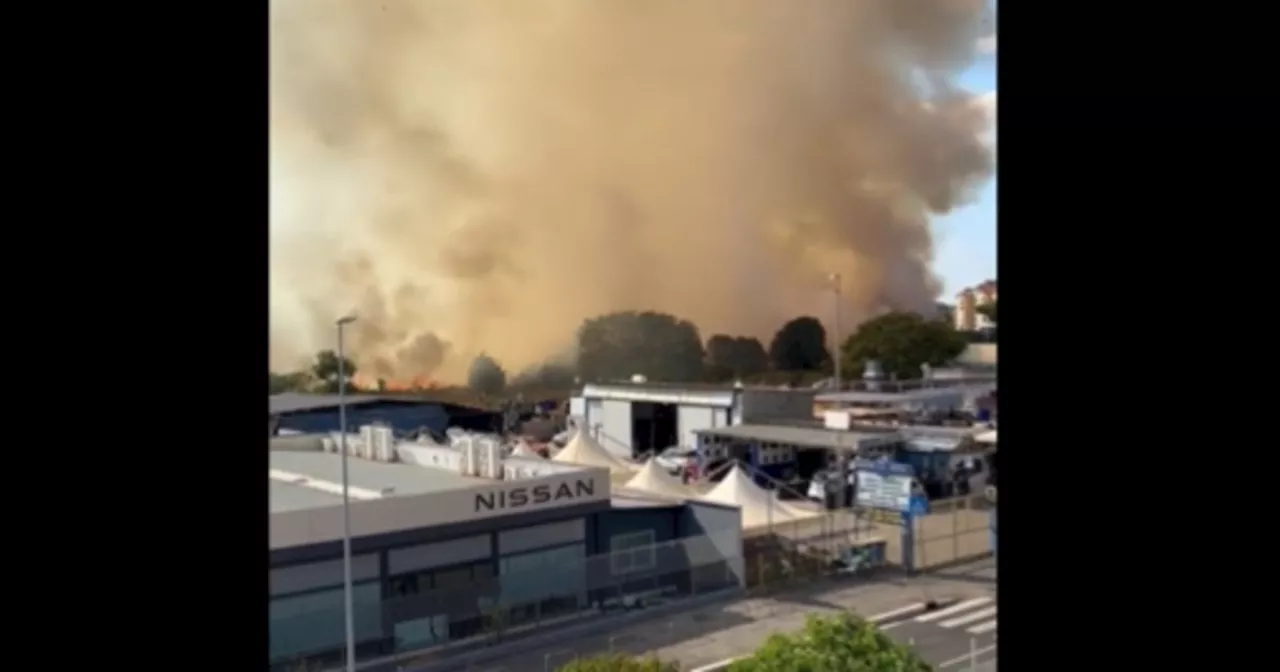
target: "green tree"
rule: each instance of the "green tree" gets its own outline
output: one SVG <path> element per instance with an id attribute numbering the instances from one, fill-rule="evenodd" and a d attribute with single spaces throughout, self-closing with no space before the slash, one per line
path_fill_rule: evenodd
<path id="1" fill-rule="evenodd" d="M 702 375 L 704 355 L 698 328 L 690 322 L 664 313 L 627 311 L 609 314 L 586 320 L 577 331 L 577 369 L 584 380 L 604 381 L 629 379 L 633 374 L 641 374 L 656 382 L 685 382 L 699 380 Z"/>
<path id="2" fill-rule="evenodd" d="M 987 318 L 994 326 L 997 322 L 997 301 L 991 301 L 991 302 L 977 306 L 974 310 Z"/>
<path id="3" fill-rule="evenodd" d="M 269 394 L 273 395 L 288 392 L 303 392 L 307 391 L 311 383 L 310 375 L 306 372 L 298 372 L 278 374 L 279 373 L 269 372 Z"/>
<path id="4" fill-rule="evenodd" d="M 756 375 L 768 370 L 769 358 L 759 339 L 718 334 L 708 339 L 706 346 L 707 368 L 707 377 L 712 380 L 724 380 L 735 377 L 739 378 Z"/>
<path id="5" fill-rule="evenodd" d="M 482 353 L 473 360 L 468 373 L 468 387 L 477 392 L 487 395 L 496 395 L 502 392 L 506 385 L 506 373 L 498 363 L 491 357 Z"/>
<path id="6" fill-rule="evenodd" d="M 317 353 L 311 368 L 311 373 L 318 383 L 319 391 L 326 393 L 336 393 L 339 388 L 338 378 L 339 358 L 334 350 L 324 350 Z M 349 358 L 343 357 L 342 362 L 343 372 L 346 378 L 345 390 L 350 392 L 353 388 L 351 381 L 357 370 L 355 365 Z"/>
<path id="7" fill-rule="evenodd" d="M 829 364 L 831 358 L 827 346 L 825 329 L 819 320 L 808 315 L 790 320 L 782 326 L 772 339 L 768 352 L 769 358 L 775 369 L 782 371 L 803 371 L 820 370 Z"/>
<path id="8" fill-rule="evenodd" d="M 680 672 L 680 666 L 673 662 L 661 661 L 654 657 L 636 658 L 620 654 L 603 654 L 585 658 L 577 658 L 558 668 L 559 672 Z"/>
<path id="9" fill-rule="evenodd" d="M 802 632 L 793 635 L 773 634 L 752 656 L 731 664 L 728 672 L 928 672 L 932 668 L 909 648 L 894 641 L 873 625 L 854 615 L 844 613 L 833 617 L 809 616 Z"/>
<path id="10" fill-rule="evenodd" d="M 576 372 L 572 364 L 553 362 L 548 362 L 523 370 L 510 381 L 510 387 L 517 387 L 547 389 L 571 389 L 575 384 Z"/>
<path id="11" fill-rule="evenodd" d="M 922 376 L 921 365 L 940 366 L 952 362 L 966 347 L 964 336 L 955 330 L 952 324 L 938 320 L 931 320 L 914 313 L 904 312 L 891 312 L 864 322 L 842 345 L 842 370 L 854 376 L 862 370 L 868 360 L 878 361 L 886 375 L 892 375 L 901 380 L 918 378 Z"/>

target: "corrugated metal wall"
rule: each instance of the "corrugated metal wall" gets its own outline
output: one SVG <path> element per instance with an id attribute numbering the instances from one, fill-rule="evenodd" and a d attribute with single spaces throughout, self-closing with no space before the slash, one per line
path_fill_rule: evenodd
<path id="1" fill-rule="evenodd" d="M 714 415 L 723 411 L 711 407 L 680 405 L 678 409 L 678 428 L 680 445 L 687 447 L 696 447 L 696 436 L 695 431 L 709 429 L 715 426 Z"/>
<path id="2" fill-rule="evenodd" d="M 592 420 L 592 424 L 600 424 L 600 429 L 597 438 L 601 444 L 612 453 L 629 459 L 633 456 L 632 435 L 632 420 L 631 403 L 627 401 L 611 400 L 602 400 L 602 411 L 599 420 Z"/>
<path id="3" fill-rule="evenodd" d="M 742 412 L 741 424 L 763 424 L 770 420 L 785 419 L 812 419 L 814 402 L 816 391 L 802 390 L 768 390 L 751 389 L 743 391 L 740 400 Z"/>

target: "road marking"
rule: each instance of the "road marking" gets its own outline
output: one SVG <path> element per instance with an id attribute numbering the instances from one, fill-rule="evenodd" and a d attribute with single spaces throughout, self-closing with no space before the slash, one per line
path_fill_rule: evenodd
<path id="1" fill-rule="evenodd" d="M 995 644 L 977 649 L 969 653 L 944 662 L 936 666 L 940 669 L 954 666 L 960 664 L 969 662 L 973 659 L 987 652 L 993 651 L 997 648 Z"/>
<path id="2" fill-rule="evenodd" d="M 900 616 L 911 614 L 918 611 L 922 611 L 927 607 L 927 603 L 922 602 L 911 604 L 886 612 L 869 617 L 867 620 L 873 623 L 877 623 L 891 619 Z"/>
<path id="3" fill-rule="evenodd" d="M 968 629 L 967 632 L 971 634 L 981 634 L 997 629 L 997 619 L 991 620 Z"/>
<path id="4" fill-rule="evenodd" d="M 994 607 L 991 607 L 963 615 L 956 618 L 940 622 L 938 625 L 943 628 L 951 628 L 968 623 L 988 618 L 996 614 L 998 608 Z"/>
<path id="5" fill-rule="evenodd" d="M 718 672 L 726 669 L 733 663 L 746 658 L 750 656 L 738 656 L 726 659 L 700 667 L 694 669 L 690 672 Z"/>
<path id="6" fill-rule="evenodd" d="M 890 619 L 903 616 L 910 616 L 927 608 L 927 602 L 918 602 L 875 615 L 867 618 L 868 622 L 877 624 Z M 726 669 L 732 663 L 750 656 L 748 655 L 729 658 L 696 668 L 690 672 L 719 672 Z M 899 621 L 880 626 L 879 630 L 887 630 L 899 625 L 904 621 Z"/>
<path id="7" fill-rule="evenodd" d="M 915 618 L 915 622 L 929 622 L 940 619 L 976 606 L 984 605 L 989 603 L 993 600 L 988 597 L 980 597 L 964 601 L 942 610 L 928 613 Z"/>

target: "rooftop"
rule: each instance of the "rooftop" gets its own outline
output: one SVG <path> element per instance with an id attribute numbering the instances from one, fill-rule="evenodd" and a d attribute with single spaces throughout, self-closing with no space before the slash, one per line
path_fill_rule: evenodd
<path id="1" fill-rule="evenodd" d="M 910 389 L 888 390 L 883 388 L 879 391 L 848 391 L 824 393 L 817 396 L 815 401 L 829 403 L 833 402 L 852 403 L 910 403 L 953 398 L 959 395 L 984 392 L 995 388 L 995 381 L 974 382 L 973 381 L 947 381 L 954 384 L 948 386 Z"/>
<path id="2" fill-rule="evenodd" d="M 462 450 L 407 442 L 395 442 L 394 449 L 398 461 L 390 462 L 352 455 L 346 459 L 351 536 L 365 536 L 572 506 L 608 507 L 611 490 L 609 472 L 605 469 L 520 458 L 501 459 L 499 478 L 465 476 L 459 473 L 464 460 Z M 342 456 L 294 440 L 290 449 L 269 450 L 269 478 L 270 548 L 277 549 L 330 542 L 341 539 L 344 535 Z M 375 437 L 375 454 L 384 455 L 385 446 Z"/>
<path id="3" fill-rule="evenodd" d="M 816 427 L 787 426 L 779 425 L 738 425 L 697 431 L 694 433 L 740 439 L 816 448 L 832 448 L 839 447 L 845 450 L 854 450 L 874 444 L 901 440 L 901 436 L 895 431 L 839 431 Z"/>
<path id="4" fill-rule="evenodd" d="M 358 489 L 381 493 L 385 496 L 408 496 L 466 488 L 493 483 L 484 479 L 465 476 L 446 469 L 438 469 L 395 462 L 380 462 L 354 457 L 347 460 L 350 490 Z M 324 483 L 340 484 L 342 480 L 341 469 L 341 457 L 338 453 L 316 452 L 270 451 L 269 469 L 302 476 Z M 341 496 L 306 487 L 272 480 L 270 494 L 270 513 L 342 504 Z"/>
<path id="5" fill-rule="evenodd" d="M 340 404 L 340 397 L 336 394 L 311 394 L 291 392 L 274 395 L 269 395 L 269 415 L 283 414 L 337 408 Z M 475 412 L 480 411 L 489 412 L 487 408 L 424 396 L 418 396 L 387 394 L 347 394 L 342 402 L 349 406 L 377 403 L 406 404 L 433 404 L 443 407 L 452 412 L 463 411 Z"/>

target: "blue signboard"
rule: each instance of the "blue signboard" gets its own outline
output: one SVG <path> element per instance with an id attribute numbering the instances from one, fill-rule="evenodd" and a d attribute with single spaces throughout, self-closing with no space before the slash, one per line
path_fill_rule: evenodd
<path id="1" fill-rule="evenodd" d="M 858 505 L 870 508 L 885 509 L 903 512 L 915 511 L 919 509 L 919 502 L 912 501 L 919 496 L 913 489 L 914 471 L 910 465 L 891 461 L 886 459 L 878 460 L 855 460 L 853 464 L 857 477 L 856 500 Z"/>

